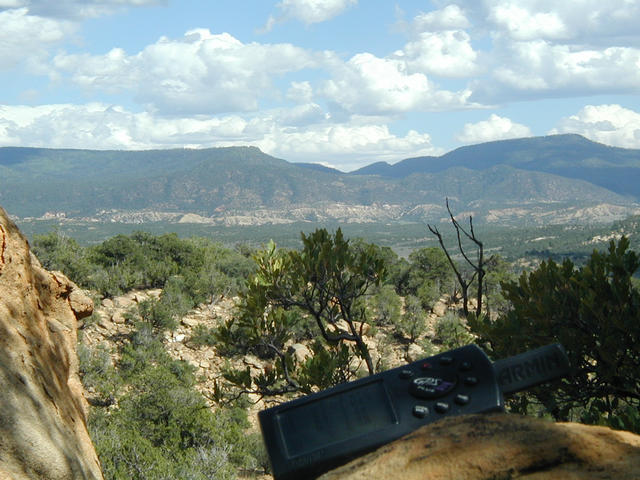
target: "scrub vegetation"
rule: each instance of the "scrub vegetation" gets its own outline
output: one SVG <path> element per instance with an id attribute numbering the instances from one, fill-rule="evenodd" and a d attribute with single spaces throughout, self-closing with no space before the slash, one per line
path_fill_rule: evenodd
<path id="1" fill-rule="evenodd" d="M 438 244 L 415 249 L 405 258 L 390 248 L 320 228 L 301 235 L 301 248 L 281 248 L 272 242 L 258 249 L 244 245 L 233 249 L 205 238 L 180 238 L 175 234 L 154 235 L 142 232 L 116 236 L 94 246 L 85 246 L 57 231 L 33 237 L 32 248 L 46 269 L 60 270 L 99 298 L 109 298 L 136 289 L 162 289 L 159 297 L 140 302 L 127 320 L 134 327 L 116 351 L 78 346 L 84 385 L 93 392 L 89 429 L 108 479 L 176 478 L 236 478 L 239 472 L 257 472 L 268 468 L 259 433 L 248 434 L 247 394 L 281 401 L 385 369 L 384 359 L 374 360 L 364 339 L 368 332 L 385 331 L 389 341 L 408 346 L 420 342 L 426 354 L 479 342 L 495 360 L 556 341 L 564 344 L 574 369 L 570 378 L 508 398 L 510 411 L 640 431 L 640 289 L 637 278 L 640 260 L 626 236 L 610 240 L 607 249 L 593 250 L 580 261 L 573 257 L 549 256 L 540 263 L 516 267 L 497 254 L 485 251 L 482 263 L 482 308 L 457 309 L 461 295 L 460 277 L 468 280 L 472 304 L 479 276 L 460 255 L 448 256 Z M 228 320 L 215 328 L 196 327 L 190 343 L 214 346 L 221 357 L 252 353 L 272 366 L 260 371 L 227 367 L 216 391 L 214 409 L 195 388 L 194 368 L 169 356 L 163 345 L 164 335 L 175 329 L 184 314 L 199 304 L 214 303 L 221 297 L 237 297 L 237 308 Z M 443 298 L 455 306 L 437 319 L 426 336 L 427 318 Z M 471 259 L 478 255 L 476 242 L 460 245 Z M 306 344 L 310 355 L 296 356 L 291 344 Z M 452 251 L 456 246 L 446 235 L 442 243 Z"/>

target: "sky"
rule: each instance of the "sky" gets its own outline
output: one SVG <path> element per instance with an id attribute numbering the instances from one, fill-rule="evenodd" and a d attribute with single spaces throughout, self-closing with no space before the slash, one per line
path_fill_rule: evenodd
<path id="1" fill-rule="evenodd" d="M 640 149 L 640 0 L 499 0 L 419 1 L 405 0 L 0 0 L 0 146 L 137 150 L 157 148 L 197 148 L 252 145 L 273 156 L 293 162 L 313 162 L 348 171 L 379 161 L 393 163 L 409 157 L 443 154 L 460 146 L 494 140 L 574 132 L 606 145 Z"/>

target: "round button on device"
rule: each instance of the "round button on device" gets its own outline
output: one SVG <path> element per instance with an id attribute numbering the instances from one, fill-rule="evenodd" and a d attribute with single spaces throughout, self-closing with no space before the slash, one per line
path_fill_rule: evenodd
<path id="1" fill-rule="evenodd" d="M 444 366 L 448 366 L 453 364 L 454 360 L 453 357 L 446 355 L 448 356 L 443 356 L 439 358 L 439 363 Z"/>
<path id="2" fill-rule="evenodd" d="M 439 398 L 447 394 L 457 386 L 457 377 L 453 375 L 440 375 L 435 373 L 431 376 L 423 376 L 414 378 L 410 383 L 409 388 L 409 393 L 417 398 L 430 399 Z"/>
<path id="3" fill-rule="evenodd" d="M 470 362 L 466 361 L 465 361 L 460 364 L 460 370 L 463 371 L 469 371 L 472 369 L 472 365 Z"/>
<path id="4" fill-rule="evenodd" d="M 469 376 L 464 379 L 464 381 L 465 385 L 470 386 L 474 386 L 478 384 L 478 378 L 474 376 Z"/>
<path id="5" fill-rule="evenodd" d="M 413 408 L 413 415 L 419 418 L 423 418 L 429 415 L 429 408 L 426 406 L 419 405 L 415 405 Z"/>

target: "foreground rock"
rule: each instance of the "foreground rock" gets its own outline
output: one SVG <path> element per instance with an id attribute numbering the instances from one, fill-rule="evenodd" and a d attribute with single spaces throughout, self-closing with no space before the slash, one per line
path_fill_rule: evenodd
<path id="1" fill-rule="evenodd" d="M 99 462 L 86 428 L 87 407 L 79 380 L 76 350 L 76 324 L 78 319 L 91 314 L 93 302 L 83 294 L 61 273 L 45 271 L 30 251 L 27 241 L 8 218 L 5 211 L 0 207 L 0 385 L 0 479 L 56 479 L 102 479 Z"/>
<path id="2" fill-rule="evenodd" d="M 512 479 L 535 480 L 602 480 L 606 479 L 625 480 L 638 480 L 640 476 L 640 436 L 600 427 L 569 423 L 553 423 L 533 418 L 502 414 L 472 415 L 446 419 L 427 426 L 370 454 L 322 476 L 321 480 L 362 480 L 398 478 L 404 480 L 508 480 Z"/>

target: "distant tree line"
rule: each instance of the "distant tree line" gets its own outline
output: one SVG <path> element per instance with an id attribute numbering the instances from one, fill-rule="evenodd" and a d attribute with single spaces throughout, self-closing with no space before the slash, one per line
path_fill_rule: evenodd
<path id="1" fill-rule="evenodd" d="M 150 300 L 142 305 L 142 315 L 157 327 L 174 328 L 175 322 L 190 309 L 201 303 L 211 303 L 223 296 L 234 295 L 243 287 L 246 277 L 255 269 L 249 253 L 244 249 L 231 249 L 205 238 L 180 239 L 176 234 L 153 235 L 145 232 L 137 232 L 130 235 L 117 235 L 96 246 L 82 247 L 73 239 L 54 231 L 45 235 L 35 236 L 33 240 L 33 251 L 46 269 L 60 270 L 80 286 L 94 292 L 102 298 L 109 298 L 136 289 L 163 289 L 158 300 Z"/>

